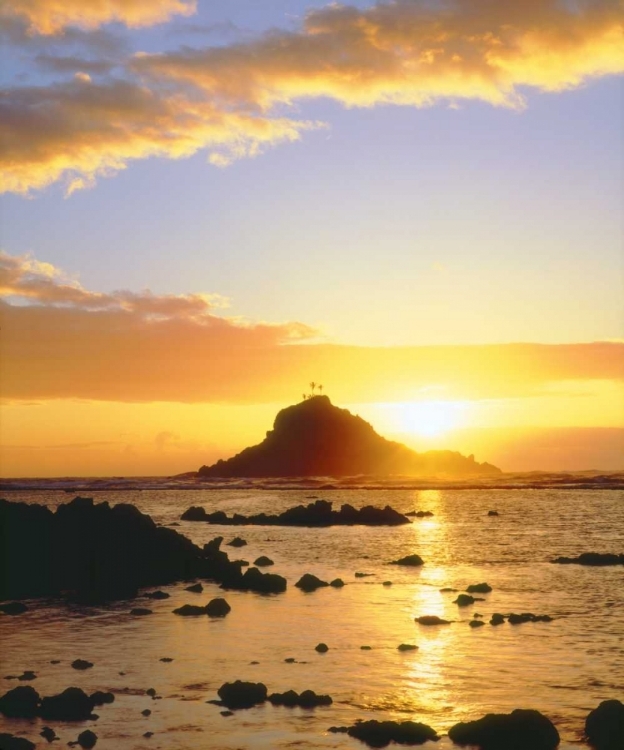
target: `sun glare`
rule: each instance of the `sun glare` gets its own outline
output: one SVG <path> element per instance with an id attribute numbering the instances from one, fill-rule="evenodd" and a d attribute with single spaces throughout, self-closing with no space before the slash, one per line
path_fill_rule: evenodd
<path id="1" fill-rule="evenodd" d="M 410 432 L 425 437 L 435 437 L 443 435 L 459 426 L 461 419 L 461 404 L 441 401 L 424 401 L 422 402 L 408 402 L 397 405 L 398 416 L 402 432 Z"/>

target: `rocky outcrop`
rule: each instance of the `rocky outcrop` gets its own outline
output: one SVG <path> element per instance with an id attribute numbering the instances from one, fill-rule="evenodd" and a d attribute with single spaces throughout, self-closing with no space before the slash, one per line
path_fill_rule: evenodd
<path id="1" fill-rule="evenodd" d="M 91 715 L 96 702 L 96 694 L 89 696 L 81 689 L 74 687 L 68 688 L 58 695 L 42 698 L 34 688 L 27 686 L 13 689 L 0 697 L 0 712 L 9 718 L 33 718 L 37 716 L 47 720 L 72 721 L 84 721 Z M 101 702 L 113 702 L 107 700 Z"/>
<path id="2" fill-rule="evenodd" d="M 290 707 L 313 708 L 319 706 L 325 706 L 330 705 L 334 702 L 329 695 L 316 694 L 313 690 L 305 690 L 300 694 L 293 690 L 289 690 L 283 693 L 273 693 L 268 696 L 268 701 L 274 705 Z"/>
<path id="3" fill-rule="evenodd" d="M 201 521 L 213 524 L 226 525 L 296 526 L 309 527 L 321 527 L 339 525 L 393 526 L 410 523 L 409 519 L 389 506 L 378 508 L 371 506 L 357 509 L 348 504 L 342 505 L 339 511 L 335 511 L 331 502 L 323 500 L 317 500 L 305 506 L 301 505 L 290 508 L 278 515 L 269 515 L 262 513 L 249 516 L 238 514 L 229 517 L 222 511 L 216 511 L 208 515 L 202 507 L 193 506 L 182 514 L 181 519 L 189 521 Z"/>
<path id="4" fill-rule="evenodd" d="M 420 556 L 416 554 L 411 554 L 390 563 L 390 564 L 397 565 L 414 567 L 418 567 L 423 566 L 424 562 Z"/>
<path id="5" fill-rule="evenodd" d="M 230 709 L 237 709 L 250 708 L 255 705 L 265 702 L 268 694 L 267 687 L 262 683 L 254 683 L 237 680 L 232 683 L 225 683 L 219 688 L 218 693 L 222 705 Z"/>
<path id="6" fill-rule="evenodd" d="M 58 507 L 55 512 L 43 506 L 0 501 L 0 596 L 1 600 L 60 595 L 66 593 L 85 604 L 137 596 L 140 587 L 156 586 L 194 578 L 209 579 L 229 588 L 276 594 L 286 589 L 286 580 L 280 576 L 265 574 L 253 567 L 242 574 L 242 563 L 230 561 L 226 553 L 220 550 L 221 538 L 201 548 L 174 530 L 156 525 L 152 519 L 131 505 L 122 504 L 111 507 L 106 501 L 95 505 L 91 498 L 78 497 L 69 503 Z M 157 591 L 145 594 L 150 598 L 167 598 L 166 592 Z"/>
<path id="7" fill-rule="evenodd" d="M 299 579 L 295 585 L 298 588 L 307 593 L 312 592 L 319 588 L 329 586 L 329 583 L 320 579 L 316 576 L 307 572 Z"/>
<path id="8" fill-rule="evenodd" d="M 415 618 L 415 622 L 421 625 L 427 626 L 444 625 L 451 624 L 451 622 L 440 617 L 436 615 L 426 615 Z"/>
<path id="9" fill-rule="evenodd" d="M 198 475 L 208 477 L 259 477 L 376 475 L 402 474 L 406 475 L 481 476 L 500 474 L 499 469 L 489 464 L 479 464 L 473 459 L 452 451 L 433 451 L 420 454 L 399 443 L 389 441 L 377 434 L 371 425 L 348 411 L 334 406 L 327 396 L 315 396 L 280 411 L 276 417 L 273 428 L 262 443 L 248 448 L 228 460 L 221 460 L 211 466 L 201 466 Z"/>
<path id="10" fill-rule="evenodd" d="M 469 745 L 485 750 L 545 750 L 554 750 L 560 743 L 559 733 L 550 720 L 538 711 L 517 709 L 510 714 L 488 714 L 479 720 L 468 722 L 461 722 L 453 726 L 448 733 L 450 739 L 456 744 L 463 746 Z"/>

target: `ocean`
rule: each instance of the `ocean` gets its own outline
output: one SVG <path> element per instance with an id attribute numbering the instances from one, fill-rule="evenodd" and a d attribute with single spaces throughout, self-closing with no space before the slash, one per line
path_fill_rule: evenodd
<path id="1" fill-rule="evenodd" d="M 188 491 L 137 482 L 116 490 L 80 492 L 99 501 L 132 503 L 160 524 L 179 523 L 178 531 L 201 545 L 220 535 L 230 558 L 252 561 L 265 554 L 276 563 L 270 570 L 288 578 L 287 593 L 270 596 L 221 589 L 205 581 L 203 594 L 185 592 L 185 583 L 162 587 L 171 597 L 160 602 L 141 598 L 89 609 L 55 600 L 29 601 L 30 610 L 19 617 L 0 616 L 1 678 L 32 669 L 38 677 L 30 683 L 2 680 L 2 693 L 19 684 L 32 684 L 41 694 L 50 695 L 70 686 L 114 692 L 115 702 L 97 709 L 98 721 L 53 724 L 63 746 L 87 726 L 98 734 L 98 748 L 167 750 L 307 748 L 366 748 L 356 739 L 328 732 L 330 726 L 347 726 L 362 718 L 412 720 L 427 723 L 443 736 L 454 723 L 519 708 L 536 708 L 550 718 L 561 733 L 561 750 L 587 747 L 581 740 L 585 716 L 604 699 L 624 699 L 624 566 L 598 568 L 553 564 L 550 559 L 588 551 L 624 553 L 624 491 L 620 489 L 343 489 L 247 487 Z M 192 504 L 233 513 L 275 513 L 319 498 L 340 504 L 390 506 L 399 511 L 425 510 L 433 513 L 406 526 L 316 528 L 220 526 L 180 521 L 181 513 Z M 265 683 L 271 692 L 312 690 L 332 696 L 333 705 L 308 710 L 264 705 L 222 717 L 222 708 L 210 703 L 222 683 L 238 679 Z M 34 502 L 54 507 L 74 497 L 51 483 L 23 483 L 24 490 L 7 489 L 1 493 L 7 500 Z M 185 603 L 202 604 L 223 595 L 233 608 L 226 618 L 178 617 L 171 611 Z M 447 587 L 463 591 L 468 585 L 486 582 L 494 589 L 473 605 L 460 609 L 453 601 L 458 593 L 439 591 Z M 494 626 L 488 623 L 493 612 L 549 614 L 554 621 Z M 0 730 L 38 740 L 43 721 L 0 718 Z M 327 581 L 340 577 L 347 585 L 303 594 L 293 584 L 308 571 Z M 415 552 L 425 560 L 420 569 L 388 565 L 390 561 Z M 437 615 L 453 623 L 429 628 L 414 622 L 420 615 Z M 69 665 L 76 658 L 92 661 L 92 668 L 80 673 Z M 129 615 L 131 607 L 146 606 L 155 612 L 146 618 Z M 454 745 L 446 737 L 422 747 L 447 750 Z M 248 544 L 237 550 L 224 544 L 238 535 Z M 469 627 L 475 613 L 483 615 L 485 627 Z M 414 651 L 398 651 L 401 643 L 419 646 Z M 319 641 L 330 647 L 325 654 L 314 650 Z M 157 700 L 144 693 L 154 687 Z"/>

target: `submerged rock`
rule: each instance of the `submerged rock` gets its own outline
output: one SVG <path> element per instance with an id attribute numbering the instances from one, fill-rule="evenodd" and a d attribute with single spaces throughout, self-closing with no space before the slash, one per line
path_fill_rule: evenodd
<path id="1" fill-rule="evenodd" d="M 419 646 L 412 644 L 401 643 L 397 648 L 400 651 L 408 651 L 417 650 Z"/>
<path id="2" fill-rule="evenodd" d="M 298 588 L 305 592 L 312 592 L 321 587 L 325 587 L 329 586 L 329 583 L 320 579 L 316 576 L 312 574 L 306 573 L 299 580 L 295 585 Z"/>
<path id="3" fill-rule="evenodd" d="M 304 690 L 301 694 L 297 694 L 294 690 L 290 690 L 284 693 L 273 693 L 267 699 L 274 705 L 283 705 L 289 707 L 298 706 L 304 708 L 313 708 L 319 706 L 331 705 L 333 701 L 329 695 L 316 694 L 313 690 Z"/>
<path id="4" fill-rule="evenodd" d="M 71 663 L 71 667 L 76 670 L 83 671 L 92 668 L 94 664 L 86 660 L 80 659 L 76 659 Z"/>
<path id="5" fill-rule="evenodd" d="M 0 733 L 0 746 L 1 750 L 35 750 L 36 745 L 27 739 L 22 737 L 18 737 L 7 733 Z"/>
<path id="6" fill-rule="evenodd" d="M 493 614 L 490 620 L 490 624 L 495 626 L 497 625 L 504 624 L 505 620 L 505 616 L 500 613 L 493 613 Z"/>
<path id="7" fill-rule="evenodd" d="M 598 707 L 589 713 L 585 722 L 585 735 L 590 744 L 597 750 L 621 750 L 624 746 L 624 705 L 621 701 L 613 699 L 601 702 Z"/>
<path id="8" fill-rule="evenodd" d="M 227 601 L 223 598 L 214 598 L 205 607 L 206 614 L 211 617 L 225 617 L 231 610 L 231 608 Z"/>
<path id="9" fill-rule="evenodd" d="M 470 745 L 486 750 L 554 750 L 558 745 L 560 740 L 558 732 L 550 720 L 538 711 L 532 710 L 516 709 L 510 714 L 489 714 L 476 721 L 458 723 L 449 730 L 449 738 L 456 744 L 463 746 Z"/>
<path id="10" fill-rule="evenodd" d="M 226 544 L 229 546 L 235 547 L 239 548 L 247 545 L 247 541 L 239 537 L 236 537 Z"/>
<path id="11" fill-rule="evenodd" d="M 167 593 L 161 590 L 156 590 L 158 591 L 150 592 L 144 594 L 145 597 L 156 600 L 162 600 L 170 598 L 170 594 Z"/>
<path id="12" fill-rule="evenodd" d="M 434 516 L 434 513 L 430 511 L 424 511 L 420 510 L 418 511 L 412 511 L 405 514 L 406 516 L 411 517 L 416 517 L 421 518 L 426 517 L 430 517 Z"/>
<path id="13" fill-rule="evenodd" d="M 100 706 L 106 704 L 110 704 L 115 701 L 115 697 L 113 693 L 101 691 L 97 691 L 90 695 L 91 702 L 92 701 L 94 706 Z"/>
<path id="14" fill-rule="evenodd" d="M 185 588 L 185 590 L 194 593 L 202 593 L 203 591 L 203 587 L 201 583 L 196 583 Z"/>
<path id="15" fill-rule="evenodd" d="M 85 730 L 79 734 L 77 740 L 77 744 L 82 748 L 89 749 L 95 747 L 98 738 L 96 734 L 90 730 Z"/>
<path id="16" fill-rule="evenodd" d="M 532 613 L 510 613 L 508 617 L 508 623 L 514 625 L 529 622 L 550 622 L 554 619 L 548 615 L 536 615 Z"/>
<path id="17" fill-rule="evenodd" d="M 425 563 L 420 556 L 416 554 L 412 554 L 391 562 L 390 564 L 397 565 L 417 567 L 421 566 Z"/>
<path id="18" fill-rule="evenodd" d="M 147 608 L 133 608 L 130 612 L 131 615 L 136 616 L 145 616 L 153 614 L 153 611 Z"/>
<path id="19" fill-rule="evenodd" d="M 344 585 L 345 587 L 345 583 L 342 579 L 338 578 L 337 578 L 332 580 L 329 584 L 331 587 L 336 588 L 342 588 Z"/>
<path id="20" fill-rule="evenodd" d="M 32 718 L 36 716 L 40 702 L 40 697 L 37 691 L 31 686 L 19 686 L 5 693 L 0 699 L 0 713 L 9 718 Z"/>
<path id="21" fill-rule="evenodd" d="M 447 620 L 441 618 L 435 615 L 426 615 L 415 618 L 415 621 L 419 624 L 427 626 L 442 625 L 451 624 L 451 622 Z"/>
<path id="22" fill-rule="evenodd" d="M 41 702 L 39 713 L 41 717 L 47 720 L 72 721 L 82 721 L 87 719 L 91 714 L 95 705 L 93 699 L 89 696 L 81 689 L 74 687 L 69 687 L 60 694 L 49 697 L 44 697 Z"/>
<path id="23" fill-rule="evenodd" d="M 261 567 L 265 567 L 274 565 L 274 561 L 269 558 L 270 557 L 264 556 L 260 556 L 254 561 L 254 565 Z"/>
<path id="24" fill-rule="evenodd" d="M 255 705 L 265 702 L 267 698 L 267 687 L 262 683 L 253 683 L 238 680 L 232 683 L 225 683 L 219 688 L 218 693 L 223 705 L 229 709 L 238 709 L 249 708 Z"/>
<path id="25" fill-rule="evenodd" d="M 469 622 L 469 626 L 472 628 L 477 628 L 481 627 L 485 625 L 485 622 L 481 620 L 477 619 L 474 619 Z"/>
<path id="26" fill-rule="evenodd" d="M 320 642 L 315 648 L 315 650 L 319 653 L 326 653 L 329 649 L 329 648 L 326 643 Z"/>
<path id="27" fill-rule="evenodd" d="M 470 605 L 477 601 L 485 601 L 480 598 L 474 597 L 468 594 L 459 594 L 457 598 L 452 602 L 461 607 L 469 606 Z"/>
<path id="28" fill-rule="evenodd" d="M 40 732 L 40 736 L 47 740 L 48 744 L 52 742 L 59 739 L 54 730 L 50 727 L 44 726 Z"/>
<path id="29" fill-rule="evenodd" d="M 587 566 L 607 566 L 624 565 L 624 554 L 587 552 L 575 557 L 559 557 L 553 560 L 552 563 L 565 564 L 575 564 Z"/>
<path id="30" fill-rule="evenodd" d="M 490 517 L 494 517 L 499 516 L 499 512 L 495 510 L 489 510 L 487 515 Z"/>
<path id="31" fill-rule="evenodd" d="M 346 733 L 372 747 L 379 748 L 385 747 L 392 742 L 402 745 L 420 745 L 430 741 L 435 741 L 439 739 L 435 730 L 425 724 L 408 721 L 401 722 L 369 720 L 357 722 L 354 726 L 347 728 Z M 332 728 L 333 731 L 344 731 L 344 728 Z"/>
<path id="32" fill-rule="evenodd" d="M 487 583 L 483 582 L 483 583 L 469 585 L 466 590 L 469 594 L 478 593 L 488 593 L 492 591 L 492 587 Z"/>
<path id="33" fill-rule="evenodd" d="M 24 604 L 20 602 L 13 601 L 13 602 L 0 603 L 0 611 L 7 615 L 11 615 L 13 616 L 17 615 L 22 614 L 28 610 L 28 607 Z"/>

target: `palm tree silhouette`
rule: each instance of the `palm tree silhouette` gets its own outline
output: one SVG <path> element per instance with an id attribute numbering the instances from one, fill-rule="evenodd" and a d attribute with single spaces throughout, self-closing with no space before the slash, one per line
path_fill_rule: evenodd
<path id="1" fill-rule="evenodd" d="M 316 387 L 316 383 L 313 381 L 309 383 L 312 393 L 313 396 Z"/>
<path id="2" fill-rule="evenodd" d="M 323 385 L 321 384 L 319 384 L 318 387 L 319 393 L 322 394 L 323 389 Z"/>

